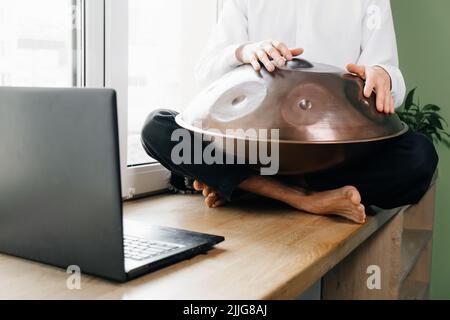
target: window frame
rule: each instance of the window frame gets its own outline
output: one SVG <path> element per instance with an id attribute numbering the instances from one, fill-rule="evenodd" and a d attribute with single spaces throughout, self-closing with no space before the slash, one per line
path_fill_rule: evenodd
<path id="1" fill-rule="evenodd" d="M 97 88 L 102 87 L 114 88 L 117 92 L 118 106 L 119 131 L 122 187 L 122 195 L 125 200 L 161 192 L 168 189 L 170 174 L 160 163 L 153 163 L 137 166 L 128 166 L 127 161 L 128 127 L 128 6 L 129 0 L 83 0 L 84 22 L 84 46 L 85 50 L 84 69 L 84 86 Z M 217 5 L 216 20 L 225 0 L 215 0 Z"/>
<path id="2" fill-rule="evenodd" d="M 53 83 L 37 81 L 37 85 L 34 81 L 17 81 L 17 77 L 12 77 L 15 71 L 9 72 L 5 74 L 7 80 L 16 79 L 12 81 L 0 81 L 0 85 L 5 86 L 39 86 L 48 87 L 52 86 L 61 87 L 83 87 L 85 84 L 85 27 L 85 0 L 70 0 L 66 3 L 71 5 L 71 17 L 72 21 L 71 32 L 71 48 L 70 53 L 64 51 L 64 62 L 67 58 L 72 61 L 71 70 L 71 81 L 63 83 Z M 7 64 L 11 64 L 8 60 L 9 50 L 36 51 L 55 51 L 60 50 L 60 39 L 53 38 L 49 39 L 35 38 L 35 35 L 27 36 L 21 35 L 19 30 L 13 32 L 17 38 L 16 48 L 11 48 L 6 45 L 11 43 L 12 39 L 7 37 L 0 39 L 0 56 L 8 56 L 3 60 Z M 32 28 L 33 26 L 28 19 L 22 17 L 13 21 L 19 21 L 23 28 Z M 3 20 L 10 20 L 5 19 L 7 15 L 6 10 L 9 8 L 2 5 L 0 9 L 0 22 L 3 28 Z M 34 10 L 32 20 L 36 18 L 43 18 Z M 46 46 L 39 43 L 41 40 L 44 42 L 52 42 Z M 38 5 L 42 9 L 49 9 L 44 6 Z M 34 27 L 43 27 L 41 24 Z M 15 51 L 16 56 L 21 54 Z M 6 33 L 12 33 L 6 29 Z M 25 8 L 23 11 L 29 12 Z M 8 14 L 9 19 L 12 14 Z M 31 44 L 35 40 L 37 43 Z M 31 69 L 28 69 L 29 73 L 31 73 Z M 59 26 L 53 26 L 58 29 Z M 24 42 L 20 45 L 21 40 Z"/>

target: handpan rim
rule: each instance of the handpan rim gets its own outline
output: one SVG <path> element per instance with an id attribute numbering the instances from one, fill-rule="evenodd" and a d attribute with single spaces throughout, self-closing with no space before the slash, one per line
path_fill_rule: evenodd
<path id="1" fill-rule="evenodd" d="M 406 123 L 402 122 L 400 123 L 404 126 L 402 130 L 394 134 L 381 136 L 379 137 L 363 139 L 345 140 L 329 140 L 311 141 L 285 140 L 281 139 L 276 141 L 280 144 L 305 145 L 327 145 L 354 144 L 376 142 L 387 140 L 402 136 L 409 131 L 409 127 Z M 191 132 L 201 134 L 207 136 L 211 136 L 220 138 L 225 139 L 240 140 L 249 141 L 254 141 L 264 143 L 269 143 L 274 142 L 270 139 L 256 139 L 248 137 L 227 136 L 226 134 L 221 134 L 198 128 L 185 122 L 182 118 L 182 114 L 178 114 L 175 119 L 176 123 L 181 127 Z"/>

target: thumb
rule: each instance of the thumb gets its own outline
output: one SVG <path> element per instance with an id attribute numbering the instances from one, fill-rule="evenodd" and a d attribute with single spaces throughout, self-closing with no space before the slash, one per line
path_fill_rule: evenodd
<path id="1" fill-rule="evenodd" d="M 349 72 L 357 75 L 363 79 L 367 78 L 366 77 L 365 72 L 366 71 L 364 66 L 357 65 L 353 64 L 348 64 L 347 67 L 347 69 Z"/>

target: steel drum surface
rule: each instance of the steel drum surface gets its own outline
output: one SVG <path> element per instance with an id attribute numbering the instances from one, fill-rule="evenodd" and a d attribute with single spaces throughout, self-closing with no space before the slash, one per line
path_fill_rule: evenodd
<path id="1" fill-rule="evenodd" d="M 399 136 L 408 131 L 408 127 L 402 123 L 397 115 L 386 115 L 377 111 L 375 105 L 376 98 L 374 93 L 368 100 L 363 94 L 364 83 L 361 79 L 335 67 L 321 64 L 314 64 L 302 59 L 295 59 L 282 68 L 277 68 L 275 72 L 269 73 L 264 69 L 258 73 L 249 65 L 239 67 L 212 84 L 199 94 L 177 119 L 179 125 L 193 132 L 200 133 L 214 138 L 218 147 L 245 141 L 247 145 L 254 140 L 267 144 L 270 149 L 270 143 L 277 143 L 279 150 L 280 174 L 300 174 L 328 169 L 365 155 L 386 140 Z M 247 136 L 249 128 L 255 131 L 275 129 L 279 129 L 279 139 L 273 141 L 270 136 Z M 248 152 L 241 154 L 234 148 L 227 148 L 224 152 L 233 154 L 239 157 L 248 158 Z"/>

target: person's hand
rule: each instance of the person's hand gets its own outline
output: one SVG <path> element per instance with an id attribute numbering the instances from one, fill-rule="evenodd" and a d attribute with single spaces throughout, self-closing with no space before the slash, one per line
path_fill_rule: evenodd
<path id="1" fill-rule="evenodd" d="M 378 111 L 387 114 L 395 114 L 395 109 L 394 98 L 392 97 L 391 90 L 392 85 L 390 76 L 386 70 L 379 66 L 362 66 L 353 64 L 349 64 L 347 68 L 349 72 L 357 75 L 362 79 L 366 81 L 364 92 L 364 96 L 369 99 L 374 90 L 376 94 L 376 107 Z"/>
<path id="2" fill-rule="evenodd" d="M 258 73 L 261 69 L 260 61 L 269 72 L 275 72 L 275 64 L 280 67 L 284 67 L 287 61 L 291 61 L 296 56 L 301 55 L 304 51 L 302 48 L 290 49 L 283 43 L 279 41 L 268 40 L 260 42 L 252 43 L 243 45 L 236 50 L 236 58 L 241 62 L 245 64 L 251 64 Z"/>

